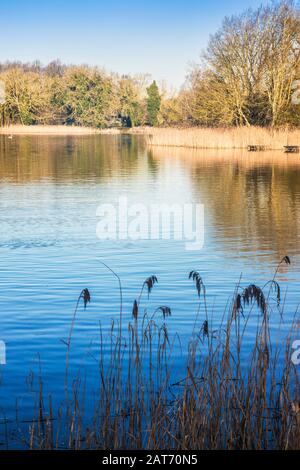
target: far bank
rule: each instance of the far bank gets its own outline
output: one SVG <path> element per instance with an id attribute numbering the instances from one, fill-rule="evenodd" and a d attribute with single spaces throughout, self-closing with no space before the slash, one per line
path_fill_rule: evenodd
<path id="1" fill-rule="evenodd" d="M 50 136 L 75 135 L 89 135 L 102 134 L 119 135 L 123 134 L 144 135 L 148 146 L 163 146 L 208 149 L 246 149 L 250 146 L 258 146 L 262 147 L 266 150 L 282 150 L 286 146 L 300 146 L 300 129 L 277 129 L 258 127 L 214 128 L 198 128 L 194 127 L 188 128 L 153 127 L 117 128 L 99 129 L 86 127 L 59 125 L 47 125 L 43 126 L 39 125 L 24 126 L 20 125 L 11 125 L 13 126 L 0 127 L 0 135 L 6 135 L 10 138 L 16 135 L 46 135 Z"/>

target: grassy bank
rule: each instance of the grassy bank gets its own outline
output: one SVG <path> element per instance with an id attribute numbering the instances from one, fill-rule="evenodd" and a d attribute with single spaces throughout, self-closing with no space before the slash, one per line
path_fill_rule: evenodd
<path id="1" fill-rule="evenodd" d="M 184 129 L 176 128 L 153 128 L 147 130 L 147 142 L 149 146 L 166 146 L 209 149 L 244 149 L 251 145 L 259 145 L 271 150 L 282 150 L 284 145 L 300 145 L 300 130 L 289 130 L 285 129 L 277 130 L 259 127 L 244 127 L 240 128 L 188 128 Z"/>
<path id="2" fill-rule="evenodd" d="M 31 125 L 27 126 L 19 125 L 13 125 L 9 126 L 0 127 L 0 134 L 11 136 L 16 135 L 89 135 L 102 133 L 109 134 L 116 134 L 121 132 L 117 129 L 109 129 L 101 130 L 89 127 L 57 125 Z"/>
<path id="3" fill-rule="evenodd" d="M 20 135 L 83 135 L 103 134 L 108 135 L 133 134 L 148 135 L 152 128 L 145 127 L 127 128 L 108 128 L 102 129 L 90 127 L 65 125 L 12 125 L 0 127 L 0 134 L 9 136 Z"/>
<path id="4" fill-rule="evenodd" d="M 277 267 L 274 277 L 264 286 L 238 286 L 217 327 L 212 327 L 203 279 L 198 272 L 192 271 L 189 276 L 199 302 L 188 350 L 182 360 L 178 378 L 175 383 L 171 378 L 174 367 L 174 348 L 180 341 L 178 336 L 168 335 L 168 324 L 172 319 L 172 311 L 164 305 L 148 313 L 145 303 L 152 290 L 158 288 L 155 275 L 146 279 L 132 309 L 132 319 L 125 325 L 122 307 L 122 289 L 119 277 L 120 299 L 119 323 L 113 322 L 107 338 L 109 358 L 103 352 L 103 335 L 100 327 L 100 351 L 95 366 L 99 371 L 99 384 L 92 415 L 86 415 L 84 384 L 78 376 L 72 377 L 69 370 L 72 335 L 82 315 L 82 306 L 87 308 L 91 296 L 86 288 L 80 293 L 71 322 L 66 347 L 66 371 L 64 380 L 65 400 L 58 410 L 53 407 L 53 397 L 44 396 L 42 380 L 39 376 L 31 424 L 18 423 L 22 445 L 31 449 L 179 449 L 300 449 L 300 412 L 298 371 L 291 359 L 293 338 L 298 335 L 296 315 L 290 325 L 285 341 L 271 342 L 270 316 L 273 323 L 277 310 L 279 330 L 284 323 L 284 308 L 275 274 L 291 261 L 286 256 Z M 253 321 L 256 326 L 256 337 L 245 339 L 247 328 Z M 244 361 L 245 347 L 248 359 Z M 7 437 L 7 447 L 11 444 Z"/>

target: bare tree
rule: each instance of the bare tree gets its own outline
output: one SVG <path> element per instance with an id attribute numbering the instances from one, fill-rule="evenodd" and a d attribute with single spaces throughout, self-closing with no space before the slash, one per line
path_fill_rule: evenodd
<path id="1" fill-rule="evenodd" d="M 284 0 L 265 7 L 261 7 L 254 11 L 250 9 L 242 14 L 225 19 L 219 31 L 211 37 L 206 51 L 204 55 L 205 67 L 200 70 L 194 69 L 190 77 L 189 83 L 191 87 L 191 102 L 194 112 L 201 123 L 216 122 L 222 124 L 247 125 L 254 124 L 270 124 L 274 126 L 284 123 L 290 103 L 293 83 L 300 65 L 300 56 L 299 52 L 300 32 L 299 12 L 292 0 Z"/>
<path id="2" fill-rule="evenodd" d="M 270 122 L 272 126 L 282 124 L 284 115 L 291 102 L 292 89 L 293 83 L 296 78 L 300 64 L 300 17 L 293 1 L 284 1 L 265 9 L 264 14 L 264 47 L 266 51 L 267 60 L 264 68 L 263 87 L 268 97 L 269 107 Z"/>

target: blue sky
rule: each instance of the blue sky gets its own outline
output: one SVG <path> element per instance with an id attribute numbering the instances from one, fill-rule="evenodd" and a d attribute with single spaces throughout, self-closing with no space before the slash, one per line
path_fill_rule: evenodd
<path id="1" fill-rule="evenodd" d="M 206 45 L 209 37 L 220 25 L 224 16 L 238 13 L 249 7 L 255 7 L 268 1 L 260 0 L 214 0 L 200 1 L 192 0 L 180 1 L 176 0 L 126 1 L 117 0 L 108 2 L 92 0 L 36 1 L 1 0 L 0 9 L 0 61 L 11 60 L 31 61 L 37 59 L 45 63 L 57 58 L 66 63 L 85 63 L 102 66 L 107 70 L 122 73 L 149 73 L 159 81 L 164 79 L 171 85 L 178 87 L 182 84 L 191 62 L 197 62 L 200 53 Z"/>

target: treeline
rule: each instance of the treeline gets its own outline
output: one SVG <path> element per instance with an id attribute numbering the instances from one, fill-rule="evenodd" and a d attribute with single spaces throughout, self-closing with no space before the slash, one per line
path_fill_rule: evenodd
<path id="1" fill-rule="evenodd" d="M 71 124 L 81 126 L 104 127 L 137 126 L 148 124 L 157 125 L 156 114 L 151 113 L 151 108 L 160 108 L 160 98 L 157 86 L 155 82 L 148 86 L 149 76 L 142 75 L 134 77 L 124 76 L 120 77 L 109 73 L 95 67 L 84 66 L 67 66 L 62 64 L 57 60 L 44 67 L 38 62 L 32 64 L 12 63 L 0 64 L 0 78 L 5 84 L 5 101 L 1 108 L 1 119 L 2 125 L 20 123 L 25 125 L 40 124 Z"/>
<path id="2" fill-rule="evenodd" d="M 297 86 L 296 80 L 300 78 L 300 20 L 299 11 L 293 1 L 283 1 L 253 10 L 248 10 L 240 15 L 225 19 L 219 31 L 210 38 L 208 46 L 203 56 L 203 65 L 192 70 L 188 80 L 188 86 L 182 97 L 182 106 L 187 108 L 186 115 L 196 124 L 211 126 L 230 125 L 260 125 L 265 126 L 300 125 L 300 108 L 294 87 Z M 293 92 L 295 100 L 292 100 Z"/>
<path id="3" fill-rule="evenodd" d="M 225 19 L 219 31 L 211 36 L 206 50 L 201 57 L 201 64 L 193 66 L 181 90 L 175 96 L 158 87 L 155 81 L 151 83 L 148 75 L 130 76 L 119 76 L 94 67 L 84 66 L 68 66 L 55 61 L 43 67 L 38 61 L 32 64 L 10 63 L 0 64 L 0 80 L 5 81 L 6 101 L 0 108 L 1 125 L 14 123 L 29 124 L 68 124 L 97 127 L 125 127 L 149 125 L 204 126 L 210 127 L 255 125 L 276 127 L 286 125 L 299 127 L 300 123 L 300 95 L 295 87 L 299 86 L 300 74 L 300 18 L 298 9 L 293 0 L 286 0 L 249 10 L 240 15 Z"/>

